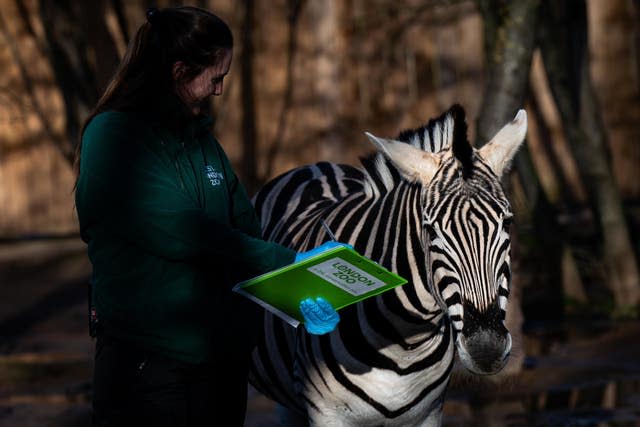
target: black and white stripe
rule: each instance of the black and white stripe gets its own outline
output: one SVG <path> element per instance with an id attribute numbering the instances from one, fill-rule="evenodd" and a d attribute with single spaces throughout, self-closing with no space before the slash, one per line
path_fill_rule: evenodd
<path id="1" fill-rule="evenodd" d="M 254 351 L 250 379 L 255 387 L 290 409 L 311 425 L 385 425 L 414 426 L 439 425 L 444 392 L 450 377 L 456 347 L 464 365 L 475 373 L 493 373 L 503 366 L 510 349 L 510 338 L 503 324 L 510 281 L 508 224 L 512 215 L 498 179 L 516 151 L 499 148 L 506 144 L 519 145 L 523 138 L 521 114 L 481 150 L 474 150 L 467 142 L 463 108 L 456 106 L 421 128 L 401 133 L 397 142 L 370 136 L 380 150 L 362 161 L 363 169 L 323 162 L 295 169 L 271 181 L 256 195 L 255 206 L 263 225 L 264 237 L 299 250 L 310 249 L 329 239 L 319 220 L 324 220 L 340 241 L 352 244 L 356 250 L 409 280 L 408 284 L 340 311 L 341 321 L 333 333 L 317 337 L 306 333 L 303 328 L 295 329 L 266 313 L 265 334 Z"/>

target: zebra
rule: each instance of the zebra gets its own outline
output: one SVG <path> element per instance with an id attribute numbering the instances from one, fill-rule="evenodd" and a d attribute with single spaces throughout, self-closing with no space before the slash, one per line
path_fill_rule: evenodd
<path id="1" fill-rule="evenodd" d="M 264 332 L 252 354 L 249 380 L 256 389 L 280 404 L 288 419 L 316 426 L 435 426 L 441 423 L 444 396 L 452 371 L 456 349 L 460 361 L 471 372 L 481 375 L 496 373 L 506 364 L 513 343 L 504 323 L 511 276 L 509 227 L 513 216 L 500 182 L 526 135 L 527 117 L 523 109 L 484 146 L 477 150 L 468 143 L 464 108 L 457 104 L 419 129 L 402 131 L 395 141 L 367 134 L 378 150 L 361 160 L 363 168 L 324 162 L 292 169 L 269 182 L 254 196 L 254 204 L 263 227 L 264 238 L 304 251 L 329 239 L 322 220 L 341 242 L 351 244 L 357 251 L 407 279 L 409 283 L 340 310 L 341 321 L 332 333 L 315 337 L 301 328 L 295 329 L 267 312 L 264 318 Z"/>

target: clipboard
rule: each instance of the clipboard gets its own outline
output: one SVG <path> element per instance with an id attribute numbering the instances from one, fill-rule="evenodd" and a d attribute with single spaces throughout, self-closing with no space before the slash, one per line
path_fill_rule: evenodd
<path id="1" fill-rule="evenodd" d="M 257 303 L 295 327 L 304 321 L 299 309 L 299 302 L 306 298 L 324 297 L 337 310 L 407 283 L 407 280 L 347 247 L 342 246 L 333 248 L 311 257 L 239 283 L 234 286 L 233 290 Z"/>

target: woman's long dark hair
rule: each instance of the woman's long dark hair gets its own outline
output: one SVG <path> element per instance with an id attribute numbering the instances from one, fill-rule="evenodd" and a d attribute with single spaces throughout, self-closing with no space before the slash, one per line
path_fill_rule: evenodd
<path id="1" fill-rule="evenodd" d="M 184 107 L 175 92 L 176 84 L 189 82 L 205 69 L 221 60 L 225 51 L 233 48 L 233 36 L 227 24 L 215 15 L 205 10 L 194 7 L 179 7 L 160 9 L 151 8 L 147 12 L 147 22 L 140 26 L 127 48 L 124 57 L 114 75 L 93 110 L 84 122 L 76 149 L 75 164 L 76 173 L 79 174 L 79 165 L 82 136 L 89 122 L 98 114 L 107 110 L 126 111 L 146 111 L 160 114 L 171 109 L 171 103 L 177 104 L 173 111 L 178 111 Z M 174 81 L 172 73 L 174 63 L 180 61 L 186 66 L 179 82 Z"/>

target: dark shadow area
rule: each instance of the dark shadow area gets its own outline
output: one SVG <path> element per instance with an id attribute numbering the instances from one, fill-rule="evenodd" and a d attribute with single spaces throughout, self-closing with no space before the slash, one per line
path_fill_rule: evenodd
<path id="1" fill-rule="evenodd" d="M 0 321 L 0 335 L 2 338 L 2 343 L 0 343 L 0 353 L 10 353 L 15 347 L 16 341 L 18 340 L 34 326 L 46 320 L 65 309 L 87 300 L 87 294 L 86 290 L 88 278 L 66 284 L 34 302 L 20 311 L 19 313 L 12 315 Z"/>

